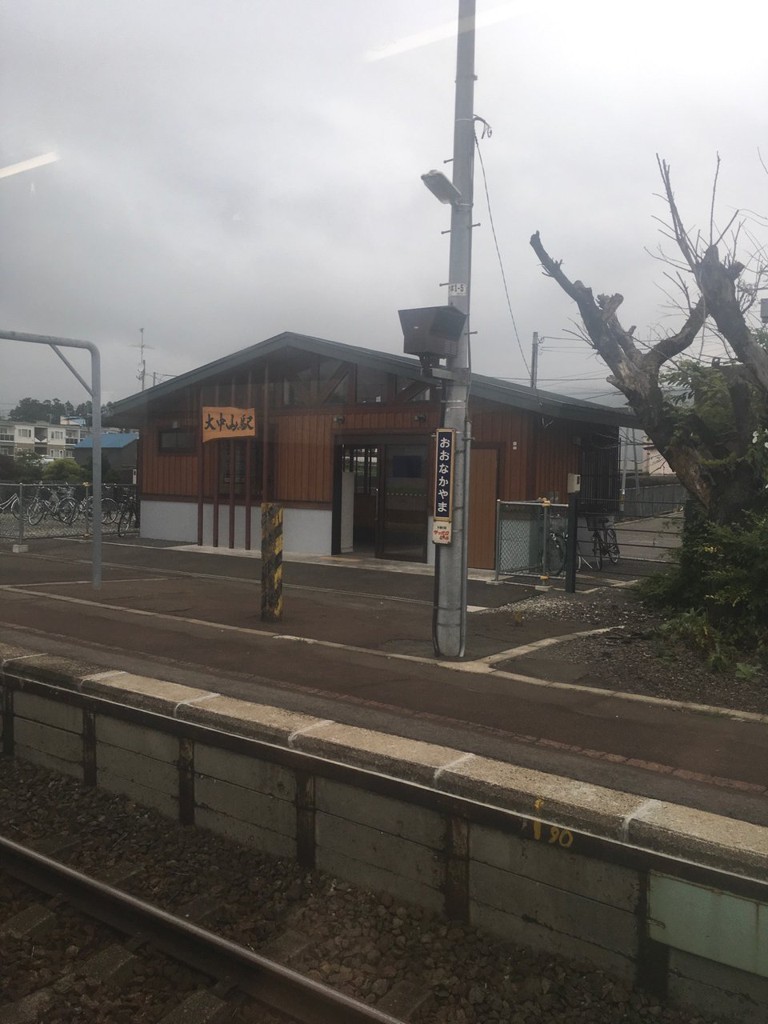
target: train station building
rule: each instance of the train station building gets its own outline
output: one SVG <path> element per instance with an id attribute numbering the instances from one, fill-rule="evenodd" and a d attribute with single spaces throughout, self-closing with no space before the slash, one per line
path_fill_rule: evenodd
<path id="1" fill-rule="evenodd" d="M 284 548 L 286 555 L 357 555 L 428 563 L 433 560 L 431 491 L 435 477 L 434 435 L 441 422 L 441 384 L 418 359 L 285 332 L 115 403 L 109 424 L 140 430 L 138 469 L 142 537 L 234 549 L 259 549 L 261 501 L 279 502 L 284 508 Z M 636 423 L 631 411 L 555 394 L 472 373 L 469 404 L 472 434 L 469 510 L 468 563 L 471 568 L 494 568 L 497 501 L 565 500 L 568 473 L 581 474 L 582 498 L 602 504 L 617 499 L 619 484 L 619 427 Z"/>

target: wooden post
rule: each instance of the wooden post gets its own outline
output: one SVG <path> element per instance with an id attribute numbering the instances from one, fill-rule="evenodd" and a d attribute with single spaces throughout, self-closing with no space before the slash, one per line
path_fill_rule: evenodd
<path id="1" fill-rule="evenodd" d="M 262 502 L 262 547 L 261 552 L 262 562 L 261 621 L 276 622 L 281 621 L 283 609 L 282 586 L 283 518 L 283 509 L 281 505 L 269 502 Z"/>

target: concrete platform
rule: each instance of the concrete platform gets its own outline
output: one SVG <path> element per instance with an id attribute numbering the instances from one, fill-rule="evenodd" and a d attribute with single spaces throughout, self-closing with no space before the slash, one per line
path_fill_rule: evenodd
<path id="1" fill-rule="evenodd" d="M 531 586 L 495 582 L 491 574 L 477 574 L 468 582 L 469 630 L 466 660 L 455 662 L 436 661 L 431 646 L 432 576 L 428 567 L 343 558 L 288 563 L 285 568 L 285 617 L 273 627 L 260 622 L 260 563 L 255 556 L 142 542 L 107 542 L 104 546 L 104 581 L 98 592 L 90 584 L 90 545 L 69 540 L 38 543 L 27 553 L 0 552 L 0 618 L 3 640 L 22 649 L 87 660 L 90 664 L 248 702 L 376 733 L 443 746 L 623 792 L 759 824 L 768 824 L 768 722 L 762 717 L 623 694 L 590 687 L 583 678 L 585 668 L 556 657 L 556 647 L 536 644 L 583 630 L 579 621 L 520 620 L 513 605 L 534 592 Z"/>

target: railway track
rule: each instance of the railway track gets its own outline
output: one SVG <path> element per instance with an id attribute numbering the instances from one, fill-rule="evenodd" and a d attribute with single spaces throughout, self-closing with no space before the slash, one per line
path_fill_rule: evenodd
<path id="1" fill-rule="evenodd" d="M 0 906 L 0 950 L 6 949 L 3 989 L 7 1001 L 0 1003 L 0 1024 L 53 1019 L 56 1005 L 74 995 L 80 1007 L 77 1020 L 88 1020 L 82 1013 L 94 1009 L 94 1020 L 127 1020 L 157 1021 L 161 1024 L 214 1024 L 227 1021 L 249 1024 L 402 1024 L 397 1018 L 349 997 L 231 941 L 182 916 L 178 916 L 5 837 L 0 837 L 0 869 L 18 882 Z M 148 974 L 161 979 L 154 1007 L 135 1013 L 146 990 Z M 106 1000 L 122 1007 L 113 1018 L 99 1015 Z M 45 934 L 52 935 L 50 953 L 46 953 Z M 180 966 L 165 967 L 159 955 Z M 44 962 L 48 955 L 57 965 L 50 967 Z M 25 952 L 36 951 L 32 964 Z M 14 975 L 26 971 L 24 982 Z M 121 990 L 117 1001 L 113 994 L 117 986 Z M 66 949 L 53 950 L 64 941 Z M 14 951 L 9 963 L 8 946 Z"/>

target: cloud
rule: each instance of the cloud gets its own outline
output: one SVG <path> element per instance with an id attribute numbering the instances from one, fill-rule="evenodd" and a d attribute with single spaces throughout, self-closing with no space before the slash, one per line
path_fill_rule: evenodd
<path id="1" fill-rule="evenodd" d="M 146 0 L 120 6 L 93 0 L 26 0 L 5 10 L 0 59 L 5 116 L 0 138 L 0 167 L 56 152 L 62 159 L 1 179 L 0 326 L 12 330 L 86 338 L 101 345 L 105 389 L 122 396 L 136 390 L 138 328 L 145 326 L 148 372 L 175 373 L 287 329 L 391 351 L 402 349 L 396 309 L 441 302 L 447 273 L 449 213 L 425 191 L 419 175 L 452 157 L 457 5 L 438 0 L 362 4 L 357 0 L 255 4 L 241 0 Z M 622 290 L 627 318 L 648 329 L 664 317 L 661 268 L 644 252 L 658 243 L 657 151 L 671 161 L 680 203 L 691 225 L 707 219 L 715 154 L 722 154 L 719 199 L 723 212 L 745 205 L 765 214 L 765 175 L 756 151 L 764 133 L 768 71 L 761 50 L 766 13 L 752 0 L 731 20 L 689 0 L 629 6 L 595 0 L 586 9 L 562 0 L 542 5 L 478 0 L 475 109 L 495 130 L 481 145 L 492 211 L 487 210 L 481 170 L 476 163 L 472 303 L 474 367 L 481 372 L 523 379 L 533 332 L 559 337 L 575 315 L 573 305 L 541 274 L 527 240 L 539 228 L 546 245 L 597 291 Z M 56 361 L 18 346 L 1 348 L 0 405 L 37 392 L 81 400 L 79 386 Z M 540 372 L 572 391 L 596 370 L 589 353 L 575 342 L 571 353 L 542 353 Z M 516 325 L 512 325 L 490 221 L 492 215 Z"/>

